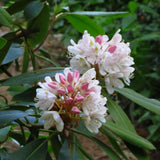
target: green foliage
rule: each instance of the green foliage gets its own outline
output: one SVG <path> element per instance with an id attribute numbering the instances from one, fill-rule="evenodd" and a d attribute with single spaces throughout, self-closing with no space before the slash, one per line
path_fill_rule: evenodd
<path id="1" fill-rule="evenodd" d="M 11 28 L 13 23 L 12 18 L 6 10 L 1 7 L 0 8 L 0 24 L 2 24 L 3 25 Z"/>
<path id="2" fill-rule="evenodd" d="M 8 160 L 23 160 L 21 159 L 29 160 L 33 160 L 37 159 L 38 160 L 42 160 L 46 159 L 47 155 L 47 140 L 45 139 L 38 139 L 34 141 L 30 143 L 29 143 L 24 147 L 17 151 L 6 156 L 5 158 Z"/>
<path id="3" fill-rule="evenodd" d="M 91 35 L 95 37 L 95 36 L 102 35 L 105 33 L 104 29 L 99 25 L 94 22 L 93 20 L 88 17 L 84 15 L 83 15 L 67 14 L 65 17 L 79 32 L 84 33 L 84 30 L 87 30 Z"/>
<path id="4" fill-rule="evenodd" d="M 0 129 L 0 143 L 4 142 L 7 138 L 8 133 L 10 129 L 10 126 L 7 126 L 7 127 Z"/>

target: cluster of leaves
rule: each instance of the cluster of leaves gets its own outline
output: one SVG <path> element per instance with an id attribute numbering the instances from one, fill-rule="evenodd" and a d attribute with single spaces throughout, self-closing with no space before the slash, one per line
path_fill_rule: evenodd
<path id="1" fill-rule="evenodd" d="M 59 133 L 54 130 L 43 130 L 43 122 L 39 119 L 41 112 L 34 107 L 34 101 L 36 86 L 35 82 L 41 80 L 46 76 L 54 77 L 57 72 L 61 72 L 62 68 L 52 59 L 48 57 L 49 53 L 44 50 L 42 46 L 48 35 L 53 31 L 57 33 L 64 33 L 64 40 L 68 42 L 71 37 L 74 33 L 78 36 L 78 32 L 83 33 L 85 29 L 93 36 L 102 35 L 111 30 L 111 35 L 117 28 L 121 28 L 125 35 L 128 39 L 137 38 L 131 44 L 134 49 L 134 56 L 137 62 L 140 56 L 145 57 L 138 54 L 139 50 L 138 43 L 144 44 L 146 40 L 158 37 L 156 31 L 148 35 L 141 36 L 138 32 L 136 26 L 138 9 L 142 8 L 157 16 L 153 10 L 135 2 L 130 2 L 126 8 L 120 6 L 126 6 L 122 1 L 119 6 L 110 2 L 112 5 L 105 4 L 103 0 L 93 0 L 81 2 L 77 1 L 58 1 L 48 0 L 44 1 L 34 0 L 3 0 L 5 7 L 0 7 L 0 26 L 6 26 L 11 30 L 0 38 L 0 72 L 7 74 L 9 78 L 0 80 L 0 86 L 9 86 L 8 91 L 13 97 L 10 104 L 5 96 L 0 94 L 0 143 L 4 142 L 8 139 L 14 139 L 23 147 L 15 152 L 9 154 L 2 146 L 0 149 L 0 160 L 16 160 L 27 159 L 48 160 L 52 159 L 50 153 L 54 153 L 55 158 L 59 160 L 64 159 L 93 159 L 93 157 L 86 152 L 77 138 L 77 133 L 92 140 L 101 148 L 105 151 L 110 158 L 114 160 L 120 160 L 121 158 L 128 159 L 120 146 L 124 143 L 137 158 L 147 160 L 149 158 L 145 150 L 156 149 L 151 143 L 137 134 L 133 126 L 122 108 L 116 103 L 103 91 L 104 96 L 108 99 L 107 105 L 109 113 L 112 117 L 113 121 L 108 120 L 100 130 L 106 137 L 109 141 L 110 145 L 104 143 L 86 130 L 82 124 L 76 129 L 71 129 L 69 137 L 65 137 L 63 133 Z M 117 92 L 143 107 L 157 114 L 160 114 L 160 101 L 149 99 L 141 95 L 130 89 L 124 89 L 116 89 Z M 37 58 L 41 58 L 56 66 L 51 68 L 37 69 Z M 8 71 L 9 66 L 15 62 L 18 70 L 21 70 L 22 74 L 13 77 Z M 129 10 L 129 12 L 106 12 L 105 6 L 109 10 L 118 10 L 118 7 L 121 8 L 119 11 Z M 22 67 L 18 64 L 18 58 L 23 55 Z M 28 72 L 29 65 L 30 59 L 33 67 L 33 72 Z M 19 125 L 20 131 L 15 129 Z M 41 131 L 49 133 L 47 135 L 42 133 Z M 137 65 L 139 68 L 139 61 Z M 87 11 L 81 11 L 85 9 Z"/>

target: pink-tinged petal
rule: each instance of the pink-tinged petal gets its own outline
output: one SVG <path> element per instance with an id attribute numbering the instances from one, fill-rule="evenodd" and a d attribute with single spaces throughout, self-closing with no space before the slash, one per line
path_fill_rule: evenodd
<path id="1" fill-rule="evenodd" d="M 73 85 L 68 85 L 67 87 L 68 93 L 72 93 L 74 90 L 75 89 L 71 86 Z"/>
<path id="2" fill-rule="evenodd" d="M 52 88 L 52 89 L 56 89 L 57 87 L 57 83 L 55 82 L 47 82 L 48 86 Z"/>
<path id="3" fill-rule="evenodd" d="M 80 75 L 78 71 L 76 69 L 73 73 L 74 80 L 75 78 L 77 82 L 79 79 L 79 75 Z"/>
<path id="4" fill-rule="evenodd" d="M 67 103 L 72 103 L 73 102 L 73 98 L 69 97 L 67 97 L 66 100 Z"/>
<path id="5" fill-rule="evenodd" d="M 58 89 L 57 92 L 58 94 L 62 95 L 66 94 L 65 93 L 64 87 L 63 89 L 62 87 Z"/>
<path id="6" fill-rule="evenodd" d="M 95 42 L 100 43 L 98 44 L 102 44 L 103 40 L 103 37 L 100 35 L 96 37 Z"/>
<path id="7" fill-rule="evenodd" d="M 111 53 L 115 52 L 115 51 L 117 47 L 116 45 L 111 45 L 109 49 L 107 50 Z"/>
<path id="8" fill-rule="evenodd" d="M 71 111 L 73 114 L 78 114 L 82 112 L 77 108 L 77 107 L 73 107 Z"/>
<path id="9" fill-rule="evenodd" d="M 87 90 L 85 93 L 86 96 L 90 94 L 91 92 L 95 92 L 95 90 L 91 89 L 93 90 Z"/>
<path id="10" fill-rule="evenodd" d="M 87 82 L 83 82 L 81 86 L 82 91 L 83 90 L 87 90 L 89 85 L 89 83 Z"/>
<path id="11" fill-rule="evenodd" d="M 67 76 L 67 81 L 70 83 L 72 83 L 73 79 L 72 73 L 70 71 Z"/>
<path id="12" fill-rule="evenodd" d="M 64 76 L 63 75 L 59 75 L 59 79 L 62 84 L 65 84 L 66 82 L 66 80 Z"/>
<path id="13" fill-rule="evenodd" d="M 75 100 L 78 102 L 85 100 L 84 99 L 84 97 L 82 96 L 76 96 Z"/>

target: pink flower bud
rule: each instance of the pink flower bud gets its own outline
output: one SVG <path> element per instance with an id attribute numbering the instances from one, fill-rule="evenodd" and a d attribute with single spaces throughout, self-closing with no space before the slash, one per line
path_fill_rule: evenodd
<path id="1" fill-rule="evenodd" d="M 72 93 L 74 90 L 75 89 L 71 86 L 73 85 L 68 85 L 67 87 L 68 93 Z"/>
<path id="2" fill-rule="evenodd" d="M 55 82 L 47 82 L 48 86 L 52 88 L 52 89 L 56 89 L 57 87 L 57 83 Z"/>
<path id="3" fill-rule="evenodd" d="M 73 79 L 73 77 L 71 73 L 69 72 L 67 76 L 67 81 L 70 83 L 72 83 Z"/>
<path id="4" fill-rule="evenodd" d="M 98 44 L 102 44 L 103 40 L 103 37 L 100 35 L 96 37 L 95 42 L 100 43 Z"/>
<path id="5" fill-rule="evenodd" d="M 82 112 L 77 108 L 77 107 L 73 107 L 71 111 L 73 114 L 78 114 Z"/>
<path id="6" fill-rule="evenodd" d="M 63 75 L 59 75 L 59 79 L 62 84 L 65 84 L 66 82 L 66 80 Z"/>
<path id="7" fill-rule="evenodd" d="M 76 69 L 73 73 L 74 78 L 76 78 L 76 80 L 79 80 L 79 75 L 80 75 L 78 71 Z"/>
<path id="8" fill-rule="evenodd" d="M 78 97 L 77 95 L 75 99 L 78 103 L 79 102 L 84 100 L 84 97 L 80 95 Z"/>
<path id="9" fill-rule="evenodd" d="M 65 93 L 64 87 L 63 89 L 62 87 L 58 89 L 57 92 L 58 94 L 62 95 L 66 94 Z"/>
<path id="10" fill-rule="evenodd" d="M 73 98 L 69 97 L 67 97 L 66 100 L 67 103 L 72 103 L 73 102 Z"/>
<path id="11" fill-rule="evenodd" d="M 109 49 L 107 50 L 111 53 L 112 53 L 116 50 L 117 46 L 115 45 L 111 45 Z"/>
<path id="12" fill-rule="evenodd" d="M 87 90 L 89 85 L 89 83 L 87 82 L 83 82 L 81 86 L 82 91 L 83 90 Z"/>

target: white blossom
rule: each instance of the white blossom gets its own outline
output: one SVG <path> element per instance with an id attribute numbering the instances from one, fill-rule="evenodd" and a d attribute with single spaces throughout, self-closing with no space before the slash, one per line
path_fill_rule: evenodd
<path id="1" fill-rule="evenodd" d="M 107 35 L 100 36 L 102 35 L 100 35 L 95 38 L 89 35 L 87 31 L 85 31 L 83 36 L 81 40 L 79 40 L 77 44 L 72 40 L 71 39 L 71 44 L 72 45 L 68 46 L 68 50 L 72 57 L 71 61 L 70 59 L 70 64 L 72 68 L 77 70 L 81 73 L 85 72 L 89 69 L 94 67 L 102 77 L 104 77 L 106 84 L 106 88 L 108 92 L 108 93 L 112 94 L 114 92 L 114 88 L 116 87 L 120 88 L 124 87 L 124 84 L 130 85 L 130 80 L 134 71 L 133 67 L 130 66 L 134 64 L 133 58 L 130 55 L 131 49 L 130 51 L 129 43 L 124 43 L 124 42 L 120 33 L 120 29 L 119 29 L 112 38 L 110 41 Z"/>

